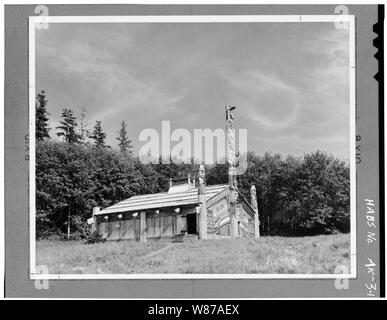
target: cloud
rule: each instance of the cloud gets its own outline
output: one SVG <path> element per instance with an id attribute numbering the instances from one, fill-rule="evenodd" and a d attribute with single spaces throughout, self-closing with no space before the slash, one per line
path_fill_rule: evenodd
<path id="1" fill-rule="evenodd" d="M 348 33 L 343 31 L 331 30 L 324 33 L 324 36 L 317 37 L 310 45 L 303 48 L 307 54 L 318 55 L 322 61 L 311 68 L 305 75 L 305 88 L 306 93 L 303 97 L 304 111 L 301 115 L 297 128 L 303 126 L 310 129 L 313 138 L 313 129 L 320 134 L 323 129 L 326 135 L 341 133 L 346 137 L 349 126 L 349 56 Z"/>
<path id="2" fill-rule="evenodd" d="M 267 130 L 276 130 L 290 126 L 296 118 L 300 107 L 298 102 L 299 98 L 299 90 L 295 87 L 285 82 L 278 76 L 274 74 L 266 74 L 261 70 L 247 70 L 243 72 L 236 72 L 225 74 L 225 77 L 230 81 L 230 86 L 234 88 L 236 94 L 240 99 L 239 104 L 247 111 L 243 114 L 255 122 L 257 126 L 262 126 Z"/>
<path id="3" fill-rule="evenodd" d="M 128 108 L 141 111 L 150 110 L 155 113 L 174 112 L 174 105 L 178 100 L 182 98 L 181 94 L 171 94 L 162 89 L 163 82 L 158 79 L 142 79 L 137 77 L 130 65 L 123 65 L 115 56 L 113 50 L 108 50 L 103 46 L 96 47 L 75 38 L 64 46 L 53 47 L 43 44 L 39 45 L 39 57 L 52 70 L 73 81 L 79 86 L 85 90 L 93 88 L 94 94 L 104 104 L 104 108 L 93 115 L 96 117 L 111 117 L 121 110 Z"/>
<path id="4" fill-rule="evenodd" d="M 249 129 L 249 149 L 261 152 L 270 151 L 300 154 L 320 148 L 346 159 L 349 153 L 348 140 L 349 123 L 348 72 L 348 31 L 335 29 L 333 23 L 270 23 L 236 24 L 163 24 L 57 24 L 46 30 L 37 32 L 36 52 L 38 89 L 45 89 L 48 95 L 52 127 L 56 126 L 62 108 L 69 107 L 78 112 L 82 107 L 86 108 L 92 123 L 96 120 L 102 120 L 110 144 L 115 145 L 115 135 L 121 121 L 126 120 L 128 124 L 128 134 L 135 144 L 140 131 L 145 128 L 159 128 L 162 120 L 170 120 L 172 128 L 224 128 L 224 105 L 230 103 L 236 106 L 236 127 Z"/>

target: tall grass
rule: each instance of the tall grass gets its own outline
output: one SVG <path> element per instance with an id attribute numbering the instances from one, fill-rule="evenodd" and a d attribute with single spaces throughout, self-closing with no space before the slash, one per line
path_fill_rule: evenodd
<path id="1" fill-rule="evenodd" d="M 314 274 L 332 274 L 338 265 L 344 265 L 350 268 L 350 239 L 349 234 L 340 234 L 322 236 L 290 238 L 284 237 L 264 237 L 257 239 L 229 239 L 194 241 L 187 243 L 178 243 L 171 245 L 171 241 L 165 240 L 155 241 L 146 243 L 130 242 L 110 242 L 87 245 L 75 242 L 37 241 L 37 264 L 43 264 L 48 266 L 50 273 L 75 273 L 94 274 L 98 273 L 117 274 L 148 273 L 175 273 L 182 274 L 187 273 L 222 274 Z"/>

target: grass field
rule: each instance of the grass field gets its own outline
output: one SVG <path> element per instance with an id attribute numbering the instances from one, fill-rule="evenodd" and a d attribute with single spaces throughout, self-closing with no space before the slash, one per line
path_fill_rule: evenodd
<path id="1" fill-rule="evenodd" d="M 212 274 L 239 273 L 308 274 L 312 273 L 325 274 L 333 273 L 337 265 L 346 265 L 350 271 L 350 234 L 339 234 L 323 236 L 291 238 L 281 237 L 262 237 L 258 239 L 229 239 L 196 241 L 181 243 L 173 243 L 169 240 L 152 241 L 145 244 L 131 241 L 113 242 L 86 245 L 79 242 L 37 241 L 37 265 L 47 265 L 51 274 L 73 274 L 77 273 L 90 274 L 104 273 L 109 274 L 154 273 L 201 273 Z"/>

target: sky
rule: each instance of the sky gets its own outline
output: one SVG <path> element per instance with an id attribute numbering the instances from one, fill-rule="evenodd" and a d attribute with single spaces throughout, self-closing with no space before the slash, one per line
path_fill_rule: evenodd
<path id="1" fill-rule="evenodd" d="M 36 30 L 36 91 L 46 90 L 50 118 L 51 136 L 56 137 L 55 131 L 63 108 L 70 108 L 79 116 L 82 109 L 86 110 L 91 130 L 96 120 L 101 120 L 103 128 L 107 134 L 107 144 L 117 147 L 117 132 L 123 119 L 128 124 L 127 131 L 136 153 L 144 143 L 139 141 L 139 134 L 143 129 L 152 128 L 161 133 L 161 120 L 170 120 L 171 129 L 186 128 L 193 134 L 193 129 L 213 129 L 225 127 L 224 105 L 230 104 L 237 107 L 235 111 L 235 128 L 247 129 L 248 149 L 259 155 L 269 152 L 298 156 L 318 150 L 326 151 L 344 160 L 349 160 L 349 30 L 335 28 L 332 22 L 276 23 L 186 23 L 182 24 L 164 23 L 116 23 L 50 24 L 48 29 Z"/>

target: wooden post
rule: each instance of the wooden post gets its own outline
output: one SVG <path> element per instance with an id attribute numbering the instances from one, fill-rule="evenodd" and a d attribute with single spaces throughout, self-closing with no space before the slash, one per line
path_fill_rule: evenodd
<path id="1" fill-rule="evenodd" d="M 71 238 L 70 237 L 70 232 L 71 218 L 70 209 L 70 205 L 68 208 L 68 218 L 67 233 L 67 239 Z"/>
<path id="2" fill-rule="evenodd" d="M 230 216 L 230 234 L 231 238 L 236 238 L 237 236 L 237 221 L 236 216 L 237 210 L 236 205 L 237 195 L 237 191 L 233 188 L 231 188 L 230 199 L 230 210 L 229 208 Z"/>
<path id="3" fill-rule="evenodd" d="M 140 215 L 140 242 L 146 243 L 146 212 L 141 212 Z"/>
<path id="4" fill-rule="evenodd" d="M 236 213 L 236 209 L 235 205 L 230 207 L 230 234 L 231 238 L 236 238 L 237 236 L 237 228 Z"/>
<path id="5" fill-rule="evenodd" d="M 241 237 L 240 231 L 239 226 L 240 228 L 240 220 L 239 222 L 238 218 L 240 215 L 240 204 L 236 204 L 235 207 L 235 218 L 234 222 L 235 230 L 235 237 Z"/>
<path id="6" fill-rule="evenodd" d="M 207 215 L 206 200 L 205 179 L 205 170 L 203 165 L 200 165 L 198 175 L 199 182 L 198 195 L 198 199 L 200 204 L 199 223 L 199 239 L 207 239 Z"/>
<path id="7" fill-rule="evenodd" d="M 196 231 L 199 236 L 200 223 L 200 219 L 199 221 L 200 215 L 200 207 L 201 209 L 200 203 L 196 209 Z"/>
<path id="8" fill-rule="evenodd" d="M 92 226 L 91 224 L 91 228 L 92 232 L 94 232 L 98 230 L 97 220 L 97 216 L 100 210 L 100 207 L 93 207 L 92 215 L 93 221 Z"/>
<path id="9" fill-rule="evenodd" d="M 259 215 L 257 201 L 256 193 L 256 189 L 254 185 L 252 185 L 250 190 L 251 198 L 251 204 L 255 212 L 254 217 L 254 234 L 255 238 L 259 238 L 260 236 L 259 224 L 260 225 L 259 219 Z"/>

